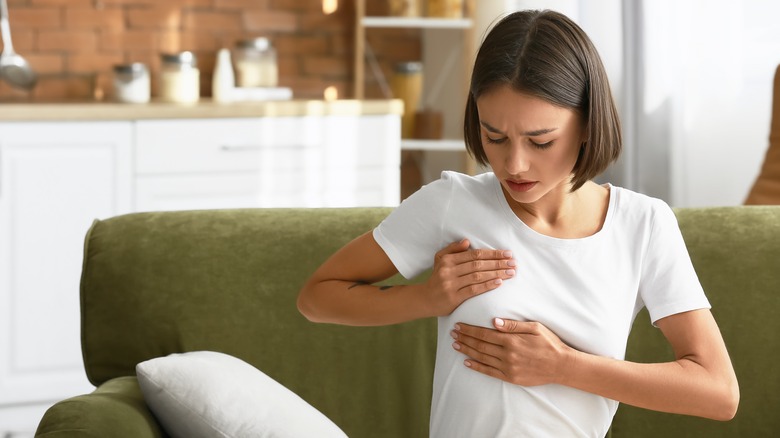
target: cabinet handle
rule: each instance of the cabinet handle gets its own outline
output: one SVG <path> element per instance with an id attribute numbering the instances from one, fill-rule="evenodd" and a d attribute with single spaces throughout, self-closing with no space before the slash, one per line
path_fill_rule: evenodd
<path id="1" fill-rule="evenodd" d="M 272 146 L 264 145 L 221 145 L 220 150 L 227 152 L 236 152 L 253 151 L 275 149 L 304 149 L 308 146 L 301 144 L 289 144 L 287 145 L 276 145 Z"/>

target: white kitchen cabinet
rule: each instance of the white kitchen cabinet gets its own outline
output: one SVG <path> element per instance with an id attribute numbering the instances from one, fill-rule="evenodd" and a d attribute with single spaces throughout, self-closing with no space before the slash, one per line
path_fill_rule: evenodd
<path id="1" fill-rule="evenodd" d="M 83 368 L 80 341 L 79 285 L 85 235 L 93 220 L 138 211 L 232 208 L 397 206 L 400 200 L 400 113 L 389 104 L 376 110 L 376 104 L 355 101 L 326 104 L 319 102 L 270 103 L 258 107 L 204 105 L 190 107 L 156 104 L 143 106 L 97 105 L 40 108 L 34 105 L 0 109 L 5 116 L 0 123 L 0 437 L 31 437 L 44 411 L 56 401 L 92 391 Z M 112 120 L 34 121 L 34 113 L 48 118 L 55 110 L 57 115 L 93 117 L 115 110 Z M 32 120 L 9 121 L 23 108 Z M 275 113 L 251 116 L 248 111 Z M 219 111 L 234 115 L 213 115 Z"/>
<path id="2" fill-rule="evenodd" d="M 128 122 L 53 122 L 39 123 L 13 122 L 0 124 L 0 436 L 31 436 L 46 408 L 58 400 L 91 391 L 83 369 L 80 344 L 79 286 L 84 237 L 93 220 L 130 212 L 132 199 L 132 165 L 131 154 L 132 124 Z"/>
<path id="3" fill-rule="evenodd" d="M 322 207 L 378 206 L 397 206 L 400 201 L 400 117 L 391 115 L 374 115 L 361 117 L 343 116 L 330 116 L 324 126 L 322 167 L 326 169 L 321 184 Z"/>
<path id="4" fill-rule="evenodd" d="M 367 116 L 329 115 L 224 119 L 140 120 L 136 127 L 136 211 L 222 208 L 395 206 L 399 203 L 400 129 L 398 116 Z"/>

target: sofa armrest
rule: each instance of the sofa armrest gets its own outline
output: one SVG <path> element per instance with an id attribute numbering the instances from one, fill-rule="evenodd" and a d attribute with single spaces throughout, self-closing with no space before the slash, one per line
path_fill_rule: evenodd
<path id="1" fill-rule="evenodd" d="M 57 403 L 47 410 L 39 425 L 35 436 L 48 438 L 73 437 L 87 437 L 91 438 L 106 437 L 160 438 L 167 436 L 146 405 L 135 376 L 117 378 L 107 381 L 90 394 L 77 396 Z"/>

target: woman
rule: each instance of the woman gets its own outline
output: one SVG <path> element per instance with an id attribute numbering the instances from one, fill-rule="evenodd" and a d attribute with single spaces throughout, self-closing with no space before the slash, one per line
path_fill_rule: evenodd
<path id="1" fill-rule="evenodd" d="M 431 417 L 431 437 L 564 436 L 604 437 L 620 401 L 648 409 L 726 420 L 734 417 L 740 394 L 730 359 L 686 250 L 673 212 L 664 202 L 611 185 L 599 185 L 590 181 L 619 156 L 621 145 L 619 122 L 603 66 L 593 45 L 581 29 L 567 17 L 552 11 L 521 11 L 505 17 L 486 36 L 475 61 L 465 115 L 464 131 L 467 148 L 480 164 L 489 164 L 493 171 L 474 177 L 448 172 L 410 197 L 375 229 L 351 242 L 325 262 L 302 289 L 297 303 L 301 312 L 312 321 L 357 325 L 380 325 L 438 316 L 439 332 Z M 636 313 L 647 306 L 652 320 L 670 343 L 677 359 L 669 363 L 641 364 L 624 361 L 627 337 Z M 422 284 L 384 289 L 371 285 L 399 272 L 409 279 L 433 266 L 432 275 Z"/>

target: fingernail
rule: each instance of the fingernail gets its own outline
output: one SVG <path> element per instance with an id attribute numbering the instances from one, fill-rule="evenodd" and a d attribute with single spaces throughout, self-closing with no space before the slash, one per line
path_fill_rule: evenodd
<path id="1" fill-rule="evenodd" d="M 515 260 L 511 259 L 512 260 L 508 260 L 507 265 L 511 267 L 512 267 L 516 266 L 516 264 Z"/>
<path id="2" fill-rule="evenodd" d="M 504 251 L 503 254 L 504 257 L 507 258 L 512 258 L 512 251 Z"/>
<path id="3" fill-rule="evenodd" d="M 495 318 L 495 325 L 498 327 L 503 327 L 505 323 L 504 324 L 504 320 L 499 318 Z"/>
<path id="4" fill-rule="evenodd" d="M 458 337 L 458 336 L 457 332 L 453 330 L 450 334 L 453 339 L 457 339 Z"/>
<path id="5" fill-rule="evenodd" d="M 499 279 L 496 279 L 492 282 L 497 285 L 503 284 L 502 283 L 502 281 L 499 277 Z"/>
<path id="6" fill-rule="evenodd" d="M 454 330 L 459 331 L 460 331 L 460 327 L 459 324 L 455 324 L 454 326 Z"/>
<path id="7" fill-rule="evenodd" d="M 455 350 L 459 350 L 461 349 L 460 345 L 456 342 L 455 341 L 452 345 Z"/>
<path id="8" fill-rule="evenodd" d="M 514 276 L 515 272 L 515 270 L 513 269 L 509 269 L 505 271 L 507 275 L 512 276 Z"/>
<path id="9" fill-rule="evenodd" d="M 464 361 L 465 366 L 469 367 L 470 369 L 472 365 L 470 361 Z"/>

